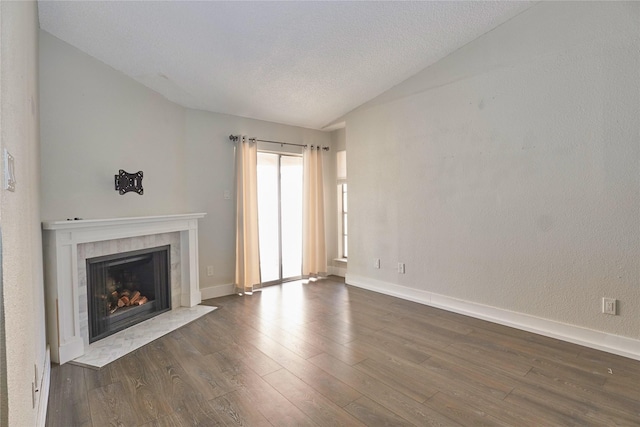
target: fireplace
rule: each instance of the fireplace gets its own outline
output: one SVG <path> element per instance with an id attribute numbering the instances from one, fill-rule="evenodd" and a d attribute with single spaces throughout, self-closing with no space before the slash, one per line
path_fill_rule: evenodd
<path id="1" fill-rule="evenodd" d="M 89 342 L 93 342 L 171 309 L 170 260 L 170 245 L 115 254 L 87 259 L 87 298 L 89 329 Z"/>
<path id="2" fill-rule="evenodd" d="M 48 221 L 43 223 L 44 268 L 47 310 L 47 333 L 53 362 L 63 364 L 84 355 L 89 345 L 89 315 L 87 259 L 170 245 L 171 295 L 167 295 L 172 312 L 181 307 L 193 307 L 201 302 L 198 272 L 198 219 L 203 218 L 205 213 L 182 214 L 126 218 Z"/>

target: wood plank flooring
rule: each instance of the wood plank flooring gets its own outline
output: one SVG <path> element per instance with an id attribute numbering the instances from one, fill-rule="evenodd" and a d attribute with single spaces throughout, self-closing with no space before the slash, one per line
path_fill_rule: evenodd
<path id="1" fill-rule="evenodd" d="M 345 285 L 338 277 L 312 283 L 295 282 L 266 288 L 249 297 L 231 296 L 203 302 L 220 308 L 188 325 L 153 342 L 97 371 L 68 364 L 53 367 L 47 419 L 47 426 L 387 426 L 587 426 L 640 426 L 640 362 Z"/>

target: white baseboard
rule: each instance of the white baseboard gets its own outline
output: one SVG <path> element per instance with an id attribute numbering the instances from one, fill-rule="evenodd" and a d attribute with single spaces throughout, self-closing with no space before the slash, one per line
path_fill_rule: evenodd
<path id="1" fill-rule="evenodd" d="M 201 295 L 203 300 L 225 296 L 233 294 L 235 288 L 233 284 L 219 284 L 221 285 L 216 285 L 200 289 Z"/>
<path id="2" fill-rule="evenodd" d="M 347 270 L 346 265 L 345 267 L 329 266 L 328 267 L 328 272 L 326 272 L 330 275 L 333 275 L 341 277 L 345 277 Z"/>
<path id="3" fill-rule="evenodd" d="M 438 294 L 359 276 L 347 274 L 345 282 L 354 286 L 411 301 L 504 325 L 596 349 L 626 357 L 636 360 L 640 360 L 640 340 L 589 329 L 556 321 L 458 299 Z"/>
<path id="4" fill-rule="evenodd" d="M 46 420 L 51 374 L 51 370 L 50 347 L 47 345 L 44 365 L 42 379 L 40 386 L 40 390 L 38 394 L 36 427 L 45 427 Z"/>

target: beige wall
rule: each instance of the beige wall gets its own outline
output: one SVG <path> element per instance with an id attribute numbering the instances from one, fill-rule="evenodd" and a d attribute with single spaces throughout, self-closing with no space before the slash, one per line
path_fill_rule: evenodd
<path id="1" fill-rule="evenodd" d="M 9 426 L 31 426 L 36 424 L 37 414 L 32 405 L 32 384 L 34 380 L 34 365 L 37 365 L 40 377 L 42 377 L 46 351 L 45 344 L 41 235 L 40 230 L 39 177 L 38 90 L 37 70 L 38 66 L 38 34 L 37 7 L 35 2 L 4 2 L 0 3 L 1 13 L 0 117 L 1 145 L 15 157 L 16 187 L 15 193 L 1 190 L 1 203 L 0 214 L 3 238 L 2 260 L 7 357 L 8 421 Z"/>
<path id="2" fill-rule="evenodd" d="M 227 138 L 231 134 L 243 134 L 269 140 L 331 145 L 330 133 L 250 119 L 183 108 L 171 102 L 99 61 L 41 30 L 40 35 L 40 68 L 42 167 L 42 218 L 50 221 L 80 216 L 85 219 L 193 212 L 207 212 L 205 218 L 199 221 L 200 289 L 212 288 L 204 296 L 230 289 L 234 273 L 235 220 L 234 183 L 234 144 Z M 131 172 L 144 170 L 144 195 L 128 194 L 121 196 L 113 189 L 113 176 L 121 168 Z M 326 194 L 330 210 L 336 194 Z M 210 265 L 214 267 L 214 276 L 207 276 L 205 268 Z M 324 181 L 336 182 L 329 170 Z M 231 191 L 232 200 L 224 200 L 225 190 Z M 327 229 L 328 239 L 335 238 L 335 231 Z M 334 184 L 327 188 L 335 193 Z"/>
<path id="3" fill-rule="evenodd" d="M 45 221 L 79 217 L 84 219 L 168 214 L 186 212 L 184 151 L 185 113 L 184 109 L 101 62 L 45 32 L 40 30 L 40 72 L 42 163 L 42 216 Z M 143 170 L 144 196 L 132 192 L 121 196 L 114 188 L 114 176 L 120 168 L 131 173 Z"/>
<path id="4" fill-rule="evenodd" d="M 634 339 L 640 339 L 640 227 L 639 223 L 640 201 L 640 116 L 640 50 L 640 3 L 542 2 L 346 116 L 350 197 L 349 208 L 350 255 L 348 279 L 417 297 L 442 296 L 470 302 L 488 312 L 494 306 L 504 314 L 513 313 Z M 601 297 L 617 298 L 620 302 L 619 316 L 601 315 Z M 397 262 L 406 262 L 406 275 L 396 273 Z M 382 258 L 382 270 L 373 269 L 373 258 Z M 631 344 L 640 358 L 637 341 Z"/>
<path id="5" fill-rule="evenodd" d="M 234 279 L 235 227 L 235 206 L 234 144 L 227 138 L 231 134 L 241 134 L 260 139 L 331 146 L 331 137 L 330 133 L 250 119 L 189 109 L 186 113 L 186 139 L 185 158 L 188 193 L 188 206 L 191 211 L 207 212 L 207 216 L 199 222 L 200 280 L 201 289 L 232 284 Z M 205 270 L 208 265 L 214 266 L 214 275 L 208 277 Z M 231 200 L 224 200 L 224 193 L 227 189 L 233 195 Z M 271 145 L 264 148 L 279 149 L 278 145 Z M 332 195 L 326 194 L 324 200 L 331 200 Z M 326 153 L 324 159 L 329 162 L 330 155 Z M 331 178 L 327 175 L 324 182 Z M 326 232 L 330 239 L 330 230 Z"/>
<path id="6" fill-rule="evenodd" d="M 332 136 L 334 145 L 336 151 L 346 150 L 346 128 L 342 128 L 336 130 L 332 132 Z"/>

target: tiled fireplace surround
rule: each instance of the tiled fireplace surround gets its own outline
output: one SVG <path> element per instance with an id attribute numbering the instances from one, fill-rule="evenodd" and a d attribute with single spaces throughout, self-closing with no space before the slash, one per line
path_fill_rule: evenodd
<path id="1" fill-rule="evenodd" d="M 89 344 L 88 324 L 86 259 L 94 257 L 166 245 L 171 245 L 171 277 L 172 309 L 179 307 L 191 307 L 201 302 L 198 273 L 198 255 L 197 220 L 205 215 L 203 213 L 147 217 L 43 222 L 45 257 L 45 273 L 47 316 L 47 331 L 52 361 L 62 364 L 83 355 Z"/>
<path id="2" fill-rule="evenodd" d="M 99 242 L 90 242 L 77 245 L 78 261 L 78 293 L 80 333 L 86 348 L 89 344 L 89 325 L 87 291 L 87 275 L 86 260 L 91 258 L 143 249 L 153 248 L 160 246 L 171 245 L 170 252 L 171 268 L 170 272 L 171 282 L 171 307 L 181 307 L 181 278 L 179 273 L 180 265 L 180 237 L 178 232 L 117 239 Z"/>

